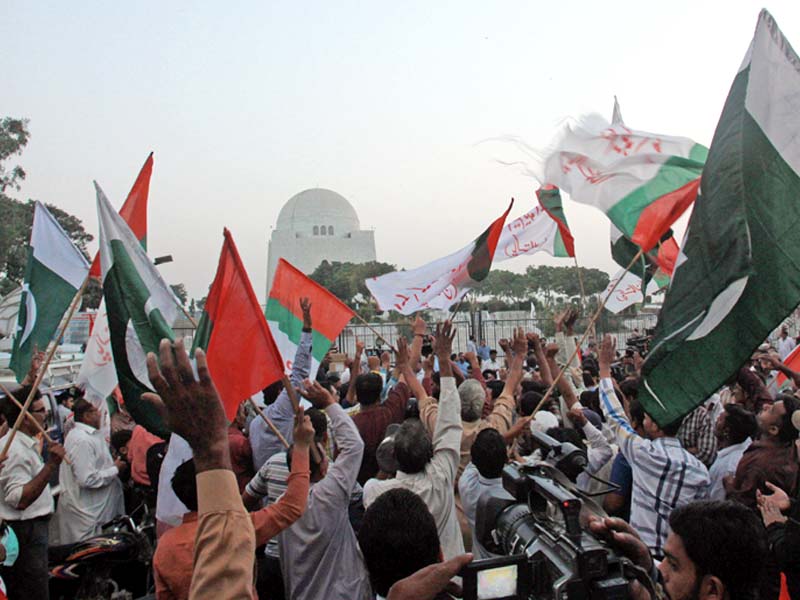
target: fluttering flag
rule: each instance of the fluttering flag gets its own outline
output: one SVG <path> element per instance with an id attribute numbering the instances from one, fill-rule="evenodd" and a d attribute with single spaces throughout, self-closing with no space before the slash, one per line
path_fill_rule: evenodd
<path id="1" fill-rule="evenodd" d="M 32 231 L 27 264 L 22 287 L 17 326 L 9 366 L 16 375 L 17 381 L 21 382 L 29 370 L 35 347 L 43 352 L 53 338 L 64 315 L 88 275 L 89 263 L 57 221 L 42 203 L 36 201 L 35 206 Z"/>
<path id="2" fill-rule="evenodd" d="M 661 425 L 676 421 L 706 399 L 749 358 L 771 331 L 800 303 L 800 238 L 796 235 L 800 215 L 800 60 L 769 13 L 765 10 L 760 13 L 754 38 L 731 88 L 714 135 L 702 180 L 702 193 L 695 204 L 673 276 L 660 316 L 650 354 L 644 363 L 639 397 L 649 414 Z"/>
<path id="3" fill-rule="evenodd" d="M 539 205 L 521 216 L 505 223 L 495 252 L 495 262 L 499 262 L 523 255 L 532 255 L 542 250 L 555 257 L 574 257 L 574 240 L 566 223 L 559 190 L 552 186 L 546 186 L 536 191 Z"/>
<path id="4" fill-rule="evenodd" d="M 589 115 L 578 122 L 566 126 L 545 158 L 541 175 L 544 180 L 567 192 L 574 201 L 598 207 L 631 240 L 646 251 L 652 249 L 675 221 L 695 200 L 708 149 L 687 138 L 667 136 L 629 129 L 623 122 L 617 109 L 615 116 L 619 121 L 611 124 L 598 115 Z"/>
<path id="5" fill-rule="evenodd" d="M 425 309 L 437 309 L 446 310 L 456 303 L 478 282 L 482 281 L 489 273 L 506 218 L 513 205 L 513 198 L 507 210 L 471 243 L 454 253 L 412 270 L 395 272 L 365 280 L 366 286 L 376 300 L 381 310 L 394 310 L 406 315 Z"/>
<path id="6" fill-rule="evenodd" d="M 800 371 L 800 346 L 796 346 L 794 350 L 792 350 L 783 362 L 787 366 L 794 371 Z M 779 372 L 776 378 L 776 382 L 779 387 L 789 378 L 783 373 Z"/>
<path id="7" fill-rule="evenodd" d="M 108 318 L 110 343 L 120 389 L 127 409 L 136 422 L 157 435 L 165 436 L 169 431 L 154 407 L 141 399 L 141 394 L 151 390 L 146 367 L 146 353 L 151 352 L 157 353 L 160 340 L 166 338 L 174 341 L 173 325 L 178 311 L 178 302 L 171 289 L 163 280 L 130 228 L 112 206 L 99 186 L 95 182 L 100 234 L 100 258 L 104 297 Z"/>
<path id="8" fill-rule="evenodd" d="M 625 236 L 612 222 L 610 228 L 611 255 L 614 260 L 623 270 L 629 267 L 631 272 L 645 281 L 645 287 L 649 288 L 649 281 L 653 278 L 658 280 L 661 288 L 667 284 L 674 269 L 679 251 L 677 243 L 671 230 L 668 230 L 654 248 L 640 256 L 638 263 L 632 265 L 634 258 L 639 254 L 639 247 Z"/>
<path id="9" fill-rule="evenodd" d="M 281 378 L 283 374 L 281 355 L 270 332 L 258 301 L 229 230 L 224 229 L 224 241 L 215 278 L 211 286 L 195 336 L 192 351 L 199 347 L 206 351 L 209 371 L 221 398 L 228 420 L 233 421 L 240 403 Z"/>
<path id="10" fill-rule="evenodd" d="M 86 399 L 98 406 L 103 413 L 107 412 L 104 402 L 118 384 L 111 351 L 108 321 L 105 301 L 101 301 L 97 314 L 86 348 L 77 381 L 84 389 Z M 138 175 L 119 213 L 131 229 L 146 252 L 147 246 L 147 207 L 150 181 L 153 165 L 153 156 L 151 152 Z M 90 276 L 101 278 L 99 251 L 92 265 Z"/>
<path id="11" fill-rule="evenodd" d="M 635 273 L 621 269 L 611 278 L 605 290 L 600 296 L 605 299 L 605 308 L 615 314 L 635 304 L 644 302 L 645 295 L 652 295 L 669 282 L 668 277 L 665 283 L 660 277 L 649 278 L 644 295 L 642 291 L 642 278 Z"/>
<path id="12" fill-rule="evenodd" d="M 287 374 L 291 372 L 292 366 L 291 362 L 295 357 L 302 333 L 303 319 L 300 307 L 300 298 L 308 297 L 312 305 L 312 361 L 310 373 L 316 373 L 321 362 L 333 343 L 355 313 L 335 296 L 322 286 L 308 277 L 288 262 L 281 258 L 278 263 L 267 302 L 265 314 L 272 336 L 284 359 L 283 369 Z"/>

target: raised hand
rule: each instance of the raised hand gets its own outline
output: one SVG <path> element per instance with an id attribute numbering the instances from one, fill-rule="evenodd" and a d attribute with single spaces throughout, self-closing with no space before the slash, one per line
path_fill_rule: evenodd
<path id="1" fill-rule="evenodd" d="M 300 300 L 300 304 L 303 316 L 303 329 L 310 331 L 312 328 L 312 324 L 311 311 L 312 305 L 310 301 L 307 297 L 301 297 Z"/>
<path id="2" fill-rule="evenodd" d="M 410 353 L 407 340 L 404 337 L 400 336 L 397 341 L 396 368 L 401 371 L 408 366 Z"/>
<path id="3" fill-rule="evenodd" d="M 607 333 L 603 338 L 600 347 L 598 359 L 600 375 L 601 378 L 607 378 L 611 376 L 611 372 L 610 368 L 616 357 L 616 340 Z"/>
<path id="4" fill-rule="evenodd" d="M 295 418 L 293 434 L 293 438 L 295 445 L 304 448 L 308 448 L 314 441 L 315 432 L 309 416 L 306 416 L 302 407 L 300 407 L 296 413 Z"/>
<path id="5" fill-rule="evenodd" d="M 147 355 L 148 378 L 158 394 L 144 393 L 142 398 L 154 404 L 163 403 L 166 409 L 167 422 L 172 431 L 187 440 L 193 451 L 197 472 L 221 468 L 230 469 L 230 461 L 226 419 L 223 407 L 210 375 L 205 354 L 201 349 L 196 349 L 195 356 L 199 380 L 195 379 L 190 361 L 181 338 L 174 343 L 164 338 L 159 345 L 159 361 L 153 352 Z"/>
<path id="6" fill-rule="evenodd" d="M 545 355 L 547 359 L 551 359 L 555 357 L 559 352 L 559 348 L 558 344 L 554 343 L 548 343 L 545 348 Z"/>
<path id="7" fill-rule="evenodd" d="M 365 348 L 365 344 L 362 340 L 356 339 L 356 345 L 355 343 L 356 349 L 356 359 L 360 360 L 361 357 Z"/>
<path id="8" fill-rule="evenodd" d="M 498 344 L 507 356 L 508 355 L 510 354 L 511 346 L 507 338 L 503 338 L 499 340 L 498 339 Z"/>
<path id="9" fill-rule="evenodd" d="M 303 383 L 303 387 L 300 391 L 302 395 L 314 405 L 314 407 L 323 410 L 330 405 L 335 404 L 335 400 L 331 393 L 318 382 L 306 379 Z"/>
<path id="10" fill-rule="evenodd" d="M 413 335 L 418 336 L 416 335 L 423 336 L 427 333 L 427 324 L 420 316 L 416 316 L 412 329 Z"/>
<path id="11" fill-rule="evenodd" d="M 569 335 L 572 335 L 575 322 L 579 316 L 579 311 L 573 307 L 569 307 L 565 312 L 563 319 L 563 326 L 567 329 L 566 333 Z"/>
<path id="12" fill-rule="evenodd" d="M 442 323 L 436 325 L 436 333 L 433 348 L 439 362 L 440 375 L 443 377 L 448 377 L 452 376 L 452 369 L 450 363 L 450 356 L 452 353 L 452 345 L 456 332 L 449 320 L 447 320 Z"/>
<path id="13" fill-rule="evenodd" d="M 513 335 L 511 348 L 515 356 L 519 356 L 524 357 L 527 353 L 527 338 L 523 328 L 520 327 L 515 330 Z"/>

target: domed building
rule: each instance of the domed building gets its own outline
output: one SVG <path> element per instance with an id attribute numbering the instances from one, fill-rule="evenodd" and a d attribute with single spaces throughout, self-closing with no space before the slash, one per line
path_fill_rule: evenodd
<path id="1" fill-rule="evenodd" d="M 343 262 L 363 263 L 376 260 L 374 232 L 361 230 L 357 213 L 349 201 L 339 194 L 327 189 L 315 188 L 303 191 L 290 198 L 279 213 L 276 226 L 271 235 L 268 250 L 267 296 L 271 285 L 273 276 L 279 258 L 283 258 L 307 274 L 311 274 L 323 260 Z"/>

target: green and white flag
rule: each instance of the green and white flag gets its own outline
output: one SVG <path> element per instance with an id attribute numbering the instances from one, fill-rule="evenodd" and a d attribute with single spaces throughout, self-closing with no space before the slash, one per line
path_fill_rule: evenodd
<path id="1" fill-rule="evenodd" d="M 718 389 L 745 361 L 776 326 L 800 303 L 800 238 L 796 233 L 800 201 L 800 61 L 768 11 L 761 11 L 754 38 L 730 90 L 711 145 L 702 178 L 702 193 L 696 202 L 660 316 L 651 350 L 643 367 L 643 384 L 639 397 L 648 413 L 662 426 L 688 413 Z"/>
<path id="2" fill-rule="evenodd" d="M 111 347 L 120 387 L 127 410 L 138 424 L 159 435 L 166 435 L 168 430 L 153 407 L 141 399 L 141 394 L 151 390 L 146 367 L 147 352 L 157 352 L 160 339 L 175 339 L 171 327 L 177 316 L 177 300 L 169 286 L 162 279 L 136 237 L 120 215 L 115 211 L 99 186 L 95 182 L 100 233 L 100 260 Z"/>
<path id="3" fill-rule="evenodd" d="M 29 369 L 35 346 L 43 352 L 56 333 L 63 316 L 88 275 L 89 263 L 45 206 L 37 200 L 35 207 L 31 239 L 18 316 L 18 323 L 9 366 L 15 373 L 18 381 L 22 381 Z"/>

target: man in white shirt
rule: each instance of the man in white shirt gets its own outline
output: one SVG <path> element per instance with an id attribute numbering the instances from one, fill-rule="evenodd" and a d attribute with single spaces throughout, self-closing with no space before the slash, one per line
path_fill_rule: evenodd
<path id="1" fill-rule="evenodd" d="M 98 408 L 81 398 L 73 406 L 75 425 L 65 443 L 65 450 L 71 464 L 61 463 L 59 478 L 61 490 L 57 511 L 60 540 L 60 544 L 71 544 L 88 538 L 99 533 L 102 525 L 124 512 L 124 502 L 122 486 L 118 476 L 127 464 L 122 458 L 114 460 L 100 428 L 102 416 Z"/>
<path id="2" fill-rule="evenodd" d="M 5 463 L 0 473 L 0 518 L 12 528 L 18 540 L 20 552 L 17 560 L 12 567 L 4 567 L 1 572 L 8 589 L 8 597 L 29 600 L 48 599 L 48 527 L 50 516 L 53 512 L 54 504 L 49 485 L 49 480 L 64 457 L 64 448 L 59 444 L 48 445 L 48 461 L 44 461 L 39 450 L 38 429 L 30 417 L 23 420 L 10 446 Z M 44 424 L 46 409 L 38 390 L 28 412 L 40 425 Z M 6 399 L 3 405 L 3 412 L 8 422 L 13 424 L 21 413 L 18 407 Z M 23 403 L 31 391 L 31 386 L 23 386 L 13 393 Z M 0 448 L 4 448 L 10 436 L 11 432 L 0 438 Z"/>
<path id="3" fill-rule="evenodd" d="M 740 405 L 734 404 L 726 404 L 716 423 L 715 431 L 718 447 L 718 451 L 716 459 L 709 469 L 709 476 L 711 482 L 709 496 L 710 500 L 726 500 L 726 494 L 724 483 L 725 478 L 735 476 L 740 459 L 751 443 L 758 431 L 756 416 Z"/>
<path id="4" fill-rule="evenodd" d="M 779 336 L 777 340 L 777 349 L 782 361 L 785 361 L 789 354 L 793 351 L 796 346 L 795 340 L 788 335 L 788 327 L 784 324 L 781 328 Z"/>
<path id="5" fill-rule="evenodd" d="M 497 359 L 497 351 L 493 349 L 489 351 L 489 359 L 482 361 L 481 370 L 484 371 L 489 370 L 493 371 L 497 374 L 502 367 L 501 363 Z"/>

